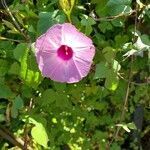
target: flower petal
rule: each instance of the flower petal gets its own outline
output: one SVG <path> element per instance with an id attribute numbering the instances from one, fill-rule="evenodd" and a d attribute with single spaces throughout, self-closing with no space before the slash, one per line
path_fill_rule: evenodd
<path id="1" fill-rule="evenodd" d="M 74 57 L 74 61 L 79 73 L 80 73 L 80 74 L 82 78 L 86 76 L 87 76 L 88 72 L 89 73 L 92 63 L 93 62 L 87 61 L 86 61 L 82 59 L 76 57 L 75 59 Z"/>
<path id="2" fill-rule="evenodd" d="M 43 76 L 48 77 L 49 77 L 49 74 L 52 74 L 55 69 L 56 68 L 58 63 L 60 62 L 56 61 L 57 55 L 56 57 L 56 53 L 53 53 L 48 55 L 47 53 L 42 53 L 44 52 L 40 53 L 41 52 L 37 53 L 37 61 L 39 64 L 39 68 L 43 75 Z"/>
<path id="3" fill-rule="evenodd" d="M 53 73 L 50 78 L 53 80 L 60 82 L 65 82 L 70 83 L 79 82 L 77 81 L 81 80 L 82 77 L 81 76 L 79 73 L 79 72 L 73 60 L 72 59 L 64 63 L 60 63 L 57 67 Z"/>
<path id="4" fill-rule="evenodd" d="M 58 24 L 59 25 L 56 25 L 50 28 L 46 33 L 39 37 L 36 41 L 35 46 L 38 52 L 39 51 L 47 51 L 47 52 L 52 50 L 56 50 L 55 51 L 60 47 L 61 43 L 62 31 L 61 32 L 62 26 Z"/>
<path id="5" fill-rule="evenodd" d="M 84 77 L 87 75 L 90 70 L 90 69 L 95 52 L 95 48 L 90 38 L 89 38 L 82 33 L 81 33 L 72 25 L 68 23 L 64 23 L 66 24 L 59 24 L 55 25 L 48 30 L 47 32 L 37 39 L 35 44 L 36 50 L 35 54 L 39 67 L 39 68 L 43 75 L 44 76 L 56 81 L 61 82 L 74 83 L 79 81 Z M 61 46 L 65 46 L 71 48 L 73 52 L 73 56 L 69 59 L 63 59 L 58 55 L 58 51 Z M 68 55 L 68 50 L 67 53 Z"/>
<path id="6" fill-rule="evenodd" d="M 68 23 L 64 23 L 66 24 L 63 24 L 62 29 L 62 33 L 63 37 L 62 38 L 62 42 L 64 45 L 68 45 L 68 46 L 73 48 L 76 47 L 88 47 L 92 45 L 92 40 L 86 36 L 82 33 L 78 31 L 75 27 L 75 26 L 72 25 Z"/>
<path id="7" fill-rule="evenodd" d="M 75 54 L 74 58 L 75 57 L 76 57 L 83 60 L 91 62 L 91 61 L 93 58 L 95 54 L 95 47 L 93 46 L 89 46 L 91 47 L 79 48 L 74 48 L 73 50 Z"/>

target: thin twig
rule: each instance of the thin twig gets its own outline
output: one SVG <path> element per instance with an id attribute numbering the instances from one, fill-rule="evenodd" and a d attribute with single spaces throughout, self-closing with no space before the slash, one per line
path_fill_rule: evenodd
<path id="1" fill-rule="evenodd" d="M 15 146 L 17 146 L 22 149 L 23 149 L 23 142 L 20 138 L 20 140 L 18 140 L 12 135 L 3 127 L 0 125 L 0 136 L 3 138 L 7 140 Z M 20 143 L 20 141 L 21 141 L 21 142 Z"/>
<path id="2" fill-rule="evenodd" d="M 0 40 L 7 40 L 8 41 L 20 43 L 24 41 L 12 39 L 0 36 Z"/>
<path id="3" fill-rule="evenodd" d="M 6 10 L 11 18 L 14 24 L 19 31 L 28 42 L 29 40 L 29 36 L 24 33 L 20 26 L 17 22 L 13 15 L 12 14 L 8 6 L 7 5 L 5 0 L 1 0 L 1 2 L 3 6 Z"/>
<path id="4" fill-rule="evenodd" d="M 8 129 L 1 125 L 0 126 L 0 136 L 6 140 L 10 141 L 9 142 L 15 146 L 17 146 L 23 150 L 24 146 L 24 141 L 20 138 L 15 137 Z M 26 150 L 33 150 L 29 145 Z"/>
<path id="5" fill-rule="evenodd" d="M 115 16 L 110 16 L 98 18 L 93 17 L 93 16 L 91 13 L 90 16 L 96 21 L 111 21 L 121 17 L 124 17 L 129 16 L 137 12 L 134 10 L 130 11 L 132 12 L 126 13 L 121 13 Z"/>
<path id="6" fill-rule="evenodd" d="M 29 140 L 28 142 L 28 133 L 29 131 L 28 130 L 27 123 L 25 123 L 24 132 L 24 141 L 23 150 L 27 150 Z"/>
<path id="7" fill-rule="evenodd" d="M 28 136 L 29 132 L 31 129 L 32 128 L 28 126 L 28 118 L 25 122 L 24 131 L 24 145 L 23 150 L 27 150 L 29 144 L 29 140 Z M 27 110 L 29 112 L 30 112 L 33 106 L 33 100 L 31 97 L 30 101 L 29 106 Z"/>
<path id="8" fill-rule="evenodd" d="M 146 82 L 139 83 L 131 81 L 130 81 L 131 84 L 141 86 L 141 85 L 145 85 L 149 84 L 148 81 Z M 118 73 L 118 77 L 126 82 L 130 82 L 129 81 L 130 80 L 126 79 L 119 74 Z"/>

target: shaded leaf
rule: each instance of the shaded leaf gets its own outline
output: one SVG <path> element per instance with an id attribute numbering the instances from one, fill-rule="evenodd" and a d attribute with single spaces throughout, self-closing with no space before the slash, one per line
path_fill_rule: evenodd
<path id="1" fill-rule="evenodd" d="M 4 59 L 0 59 L 0 76 L 4 76 L 8 71 L 9 67 L 9 65 L 8 61 Z"/>
<path id="2" fill-rule="evenodd" d="M 57 100 L 58 96 L 58 94 L 52 89 L 48 89 L 44 91 L 40 99 L 41 102 L 42 100 L 42 105 L 45 105 L 50 104 Z"/>
<path id="3" fill-rule="evenodd" d="M 105 32 L 113 29 L 113 27 L 110 22 L 101 22 L 98 26 L 103 33 L 105 33 Z"/>
<path id="4" fill-rule="evenodd" d="M 13 118 L 17 118 L 18 114 L 18 112 L 22 107 L 23 109 L 24 104 L 22 98 L 19 96 L 17 96 L 13 101 L 11 111 L 11 115 Z"/>
<path id="5" fill-rule="evenodd" d="M 12 74 L 19 75 L 20 71 L 20 67 L 18 63 L 16 62 L 14 62 L 10 67 L 9 71 L 7 72 L 10 74 Z"/>
<path id="6" fill-rule="evenodd" d="M 15 26 L 10 22 L 6 20 L 2 19 L 4 20 L 2 20 L 5 25 L 9 28 L 13 30 L 16 30 Z"/>
<path id="7" fill-rule="evenodd" d="M 4 98 L 8 99 L 13 97 L 14 95 L 8 86 L 5 85 L 0 83 L 0 98 Z"/>
<path id="8" fill-rule="evenodd" d="M 105 78 L 107 74 L 108 70 L 108 64 L 106 62 L 102 62 L 96 65 L 96 71 L 94 77 L 94 79 L 103 78 Z"/>
<path id="9" fill-rule="evenodd" d="M 108 63 L 112 63 L 113 59 L 114 61 L 115 54 L 115 50 L 111 47 L 106 47 L 103 49 L 103 53 L 105 58 Z"/>
<path id="10" fill-rule="evenodd" d="M 109 14 L 112 16 L 119 15 L 117 14 L 124 13 L 125 14 L 131 12 L 131 10 L 132 10 L 130 6 L 131 2 L 131 0 L 114 0 L 116 1 L 112 0 L 109 0 L 107 4 L 107 6 L 109 9 Z"/>
<path id="11" fill-rule="evenodd" d="M 18 44 L 16 48 L 14 50 L 13 55 L 14 53 L 14 58 L 20 62 L 21 62 L 28 48 L 28 44 L 26 43 L 20 43 L 22 44 Z"/>

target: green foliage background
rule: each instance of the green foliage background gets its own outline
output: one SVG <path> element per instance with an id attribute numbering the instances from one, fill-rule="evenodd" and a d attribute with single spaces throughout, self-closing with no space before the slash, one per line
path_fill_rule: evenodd
<path id="1" fill-rule="evenodd" d="M 32 0 L 15 0 L 11 2 L 2 0 L 0 7 L 0 83 L 0 149 L 33 149 L 41 150 L 45 149 L 54 150 L 114 150 L 129 149 L 137 150 L 140 148 L 144 150 L 150 149 L 150 100 L 149 96 L 150 90 L 149 86 L 150 80 L 149 74 L 150 42 L 150 4 L 149 0 L 90 0 Z M 33 44 L 38 36 L 45 32 L 48 28 L 57 23 L 62 23 L 71 21 L 80 31 L 84 33 L 92 39 L 96 48 L 96 53 L 92 68 L 88 76 L 78 83 L 74 84 L 67 84 L 57 83 L 41 76 L 35 60 Z"/>

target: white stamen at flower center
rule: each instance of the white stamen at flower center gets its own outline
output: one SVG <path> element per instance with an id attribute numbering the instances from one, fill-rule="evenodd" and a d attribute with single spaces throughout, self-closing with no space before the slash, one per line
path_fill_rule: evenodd
<path id="1" fill-rule="evenodd" d="M 68 48 L 69 47 L 65 46 L 65 54 L 68 55 Z"/>

